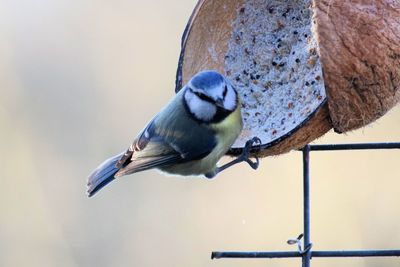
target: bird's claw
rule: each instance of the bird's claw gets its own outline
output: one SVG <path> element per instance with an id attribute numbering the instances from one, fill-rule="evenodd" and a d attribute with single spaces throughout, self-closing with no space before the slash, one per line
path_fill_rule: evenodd
<path id="1" fill-rule="evenodd" d="M 249 165 L 252 169 L 256 170 L 258 168 L 259 164 L 259 159 L 260 158 L 256 157 L 255 158 L 256 161 L 254 162 L 248 158 L 245 160 Z"/>
<path id="2" fill-rule="evenodd" d="M 258 145 L 257 149 L 258 151 L 261 147 L 262 142 L 260 138 L 256 137 L 252 137 L 254 138 L 247 140 L 249 141 L 246 141 L 244 149 L 246 150 L 246 149 L 250 151 L 253 146 L 253 144 Z"/>
<path id="3" fill-rule="evenodd" d="M 260 150 L 261 146 L 262 143 L 260 138 L 256 137 L 253 137 L 253 138 L 249 140 L 246 142 L 241 155 L 242 160 L 248 163 L 252 169 L 256 170 L 258 168 L 259 164 L 259 158 L 256 156 L 254 156 L 254 157 L 256 161 L 255 162 L 250 159 L 250 153 L 252 149 L 254 144 L 255 144 L 258 146 L 256 150 L 256 151 Z"/>

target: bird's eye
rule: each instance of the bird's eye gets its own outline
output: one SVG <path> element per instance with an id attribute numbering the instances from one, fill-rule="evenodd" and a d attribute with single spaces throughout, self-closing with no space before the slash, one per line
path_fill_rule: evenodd
<path id="1" fill-rule="evenodd" d="M 223 98 L 225 98 L 227 94 L 228 90 L 228 89 L 227 85 L 225 85 L 223 93 Z"/>

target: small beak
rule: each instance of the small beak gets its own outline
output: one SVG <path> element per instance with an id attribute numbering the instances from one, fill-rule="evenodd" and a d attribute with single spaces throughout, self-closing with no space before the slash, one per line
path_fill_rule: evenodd
<path id="1" fill-rule="evenodd" d="M 215 102 L 217 106 L 222 107 L 220 108 L 224 108 L 224 103 L 223 99 L 219 98 L 215 101 Z"/>

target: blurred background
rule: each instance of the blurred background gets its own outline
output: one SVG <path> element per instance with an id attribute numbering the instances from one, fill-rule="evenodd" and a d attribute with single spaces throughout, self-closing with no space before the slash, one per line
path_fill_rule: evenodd
<path id="1" fill-rule="evenodd" d="M 262 160 L 259 170 L 254 171 L 244 164 L 228 170 L 214 180 L 170 177 L 151 171 L 119 179 L 90 200 L 85 194 L 87 175 L 104 159 L 125 149 L 145 124 L 174 94 L 174 82 L 182 32 L 196 1 L 160 0 L 139 1 L 49 0 L 0 0 L 0 7 L 0 224 L 0 266 L 105 266 L 300 266 L 300 260 L 210 260 L 211 250 L 295 250 L 285 242 L 302 232 L 302 184 L 301 153 L 295 152 Z M 399 151 L 355 151 L 351 152 L 314 152 L 311 156 L 312 186 L 312 239 L 315 249 L 335 249 L 400 248 Z M 330 143 L 400 141 L 400 108 L 395 108 L 383 118 L 364 129 L 343 135 L 329 133 L 316 143 Z M 313 259 L 313 266 L 400 266 L 399 259 Z"/>

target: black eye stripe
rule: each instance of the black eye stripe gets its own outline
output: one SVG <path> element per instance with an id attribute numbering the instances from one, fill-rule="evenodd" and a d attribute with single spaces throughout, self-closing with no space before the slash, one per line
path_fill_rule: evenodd
<path id="1" fill-rule="evenodd" d="M 194 92 L 194 94 L 196 94 L 199 98 L 203 100 L 211 103 L 215 103 L 215 101 L 210 97 L 206 95 L 199 92 Z"/>
<path id="2" fill-rule="evenodd" d="M 213 103 L 215 103 L 215 100 L 209 96 L 200 92 L 196 91 L 193 91 L 190 87 L 190 91 L 200 98 L 201 99 L 208 102 Z M 227 85 L 225 85 L 223 93 L 223 98 L 224 100 L 228 92 L 228 88 Z"/>
<path id="3" fill-rule="evenodd" d="M 227 85 L 225 85 L 223 93 L 223 98 L 225 99 L 226 96 L 228 91 Z"/>

